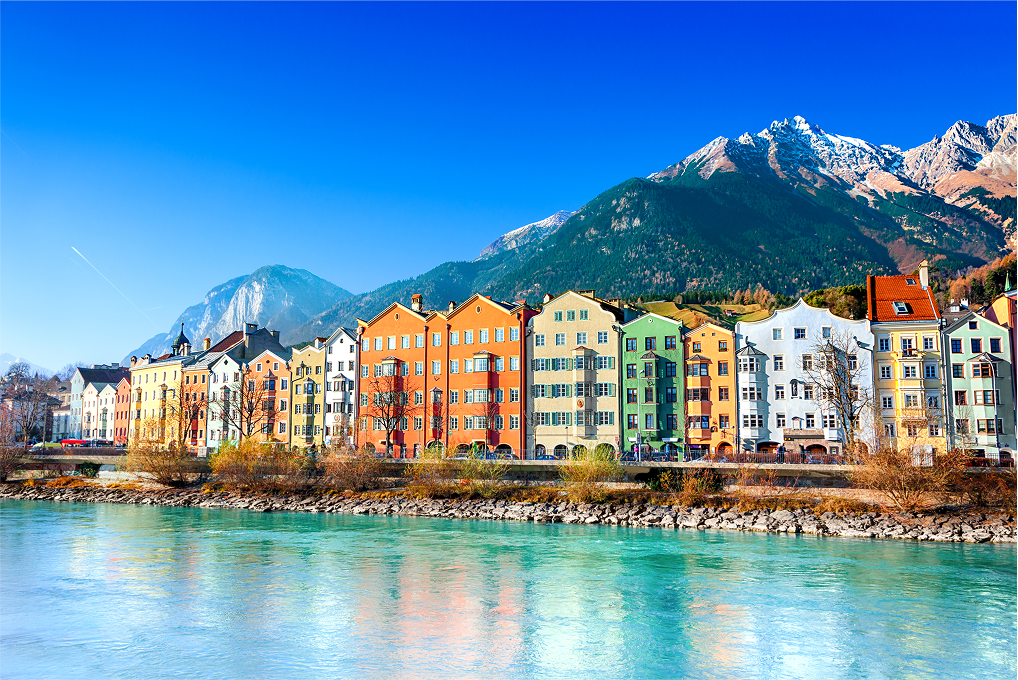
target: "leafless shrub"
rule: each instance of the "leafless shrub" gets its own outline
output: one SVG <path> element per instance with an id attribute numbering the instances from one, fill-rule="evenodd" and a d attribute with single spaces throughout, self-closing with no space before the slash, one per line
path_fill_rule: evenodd
<path id="1" fill-rule="evenodd" d="M 622 479 L 623 473 L 618 454 L 610 446 L 600 445 L 592 450 L 583 449 L 571 455 L 559 469 L 561 478 L 564 482 L 569 499 L 574 502 L 596 502 L 604 499 L 607 490 L 606 483 Z"/>
<path id="2" fill-rule="evenodd" d="M 121 464 L 121 468 L 127 471 L 142 474 L 160 484 L 175 487 L 185 486 L 198 471 L 199 466 L 196 460 L 186 451 L 177 450 L 175 447 L 168 450 L 162 450 L 156 446 L 142 445 L 136 445 L 129 448 L 125 460 Z"/>
<path id="3" fill-rule="evenodd" d="M 443 449 L 437 446 L 425 448 L 413 462 L 406 466 L 404 473 L 410 493 L 415 496 L 431 498 L 444 495 L 457 478 L 459 473 L 459 462 L 445 457 Z"/>
<path id="4" fill-rule="evenodd" d="M 319 466 L 322 472 L 321 482 L 332 488 L 356 491 L 375 489 L 384 486 L 384 479 L 387 469 L 384 461 L 376 456 L 374 452 L 363 449 L 359 450 L 343 445 L 335 445 L 327 449 L 319 461 Z"/>
<path id="5" fill-rule="evenodd" d="M 282 446 L 260 443 L 248 439 L 239 443 L 227 442 L 210 458 L 210 465 L 218 482 L 229 489 L 252 491 L 295 491 L 310 487 L 314 461 L 302 450 L 289 450 Z"/>
<path id="6" fill-rule="evenodd" d="M 859 452 L 858 456 L 862 464 L 858 469 L 850 473 L 850 477 L 856 485 L 883 495 L 891 505 L 901 511 L 915 511 L 923 508 L 932 501 L 938 500 L 948 492 L 964 468 L 962 455 L 957 452 L 939 453 L 903 446 L 883 445 L 873 451 L 865 450 Z"/>

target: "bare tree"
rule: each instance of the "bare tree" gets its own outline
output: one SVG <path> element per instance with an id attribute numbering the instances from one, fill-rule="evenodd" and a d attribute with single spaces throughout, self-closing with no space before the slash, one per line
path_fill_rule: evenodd
<path id="1" fill-rule="evenodd" d="M 86 364 L 79 362 L 74 363 L 69 363 L 62 367 L 54 376 L 61 381 L 66 381 L 71 379 L 74 375 L 78 368 L 85 367 Z"/>
<path id="2" fill-rule="evenodd" d="M 7 403 L 0 404 L 0 482 L 6 481 L 9 475 L 21 467 L 21 457 L 23 452 L 15 446 L 16 425 L 13 414 Z"/>
<path id="3" fill-rule="evenodd" d="M 854 449 L 866 415 L 872 411 L 873 395 L 866 374 L 869 357 L 863 354 L 867 350 L 859 345 L 858 341 L 851 333 L 832 330 L 831 337 L 819 340 L 811 348 L 812 353 L 799 360 L 801 370 L 816 391 L 814 399 L 826 413 L 833 412 L 844 429 L 846 438 L 846 446 Z"/>
<path id="4" fill-rule="evenodd" d="M 219 393 L 209 391 L 208 413 L 210 421 L 214 420 L 223 423 L 224 430 L 233 429 L 237 431 L 239 442 L 261 431 L 262 425 L 269 422 L 275 412 L 274 405 L 269 398 L 271 392 L 262 376 L 258 376 L 251 368 L 246 365 L 236 375 L 238 379 L 220 388 Z M 224 434 L 223 440 L 229 438 Z"/>
<path id="5" fill-rule="evenodd" d="M 391 455 L 392 447 L 392 433 L 398 430 L 406 429 L 411 417 L 424 413 L 424 404 L 414 404 L 413 394 L 421 388 L 418 382 L 414 377 L 400 375 L 399 364 L 382 364 L 382 372 L 387 374 L 373 377 L 367 384 L 368 402 L 363 414 L 369 419 L 369 428 L 385 430 L 386 436 L 386 452 Z"/>
<path id="6" fill-rule="evenodd" d="M 170 424 L 170 444 L 180 451 L 186 450 L 192 426 L 198 422 L 202 413 L 206 412 L 208 407 L 204 391 L 199 392 L 188 390 L 182 377 L 168 390 L 166 416 L 167 420 Z"/>
<path id="7" fill-rule="evenodd" d="M 44 439 L 54 400 L 48 393 L 55 383 L 54 379 L 44 380 L 23 377 L 23 372 L 8 371 L 2 400 L 10 413 L 16 428 L 20 430 L 25 449 L 28 449 L 31 437 L 36 435 Z M 12 365 L 12 369 L 19 366 L 19 362 Z"/>

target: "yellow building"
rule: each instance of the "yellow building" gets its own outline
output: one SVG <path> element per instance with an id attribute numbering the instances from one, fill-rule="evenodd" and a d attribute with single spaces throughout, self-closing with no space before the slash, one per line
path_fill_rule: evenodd
<path id="1" fill-rule="evenodd" d="M 326 348 L 327 338 L 316 338 L 310 345 L 292 351 L 290 390 L 290 445 L 305 448 L 314 447 L 319 450 L 324 446 L 325 418 Z"/>
<path id="2" fill-rule="evenodd" d="M 183 367 L 198 357 L 191 354 L 190 341 L 183 335 L 183 328 L 172 346 L 172 353 L 155 358 L 148 355 L 140 359 L 132 357 L 130 366 L 131 396 L 128 439 L 130 444 L 146 444 L 164 447 L 178 439 L 178 430 L 181 425 L 178 421 L 176 404 L 183 377 Z"/>
<path id="3" fill-rule="evenodd" d="M 945 414 L 945 380 L 941 338 L 941 315 L 929 287 L 928 264 L 924 260 L 915 274 L 894 276 L 867 276 L 868 316 L 875 339 L 873 351 L 874 396 L 878 435 L 884 441 L 899 447 L 920 447 L 927 452 L 943 452 L 947 450 Z"/>

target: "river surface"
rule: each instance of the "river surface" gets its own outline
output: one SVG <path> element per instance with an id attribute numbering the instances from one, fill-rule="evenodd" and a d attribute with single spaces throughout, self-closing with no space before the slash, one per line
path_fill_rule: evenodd
<path id="1" fill-rule="evenodd" d="M 1016 674 L 1016 551 L 1013 545 L 942 544 L 759 534 L 409 518 L 292 514 L 143 506 L 2 501 L 0 505 L 0 674 L 4 679 L 427 678 L 1015 678 Z"/>

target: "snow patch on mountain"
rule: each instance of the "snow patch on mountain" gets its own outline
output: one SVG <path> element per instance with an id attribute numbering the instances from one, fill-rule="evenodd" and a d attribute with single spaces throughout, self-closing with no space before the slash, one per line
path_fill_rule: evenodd
<path id="1" fill-rule="evenodd" d="M 21 356 L 16 356 L 5 352 L 0 355 L 0 375 L 6 375 L 12 364 L 20 362 L 28 364 L 32 376 L 37 374 L 43 377 L 49 377 L 55 374 L 53 370 L 37 365 Z"/>
<path id="2" fill-rule="evenodd" d="M 536 242 L 542 241 L 552 234 L 577 211 L 562 210 L 540 221 L 525 225 L 503 235 L 482 249 L 475 261 L 485 259 L 505 251 L 515 249 Z"/>

